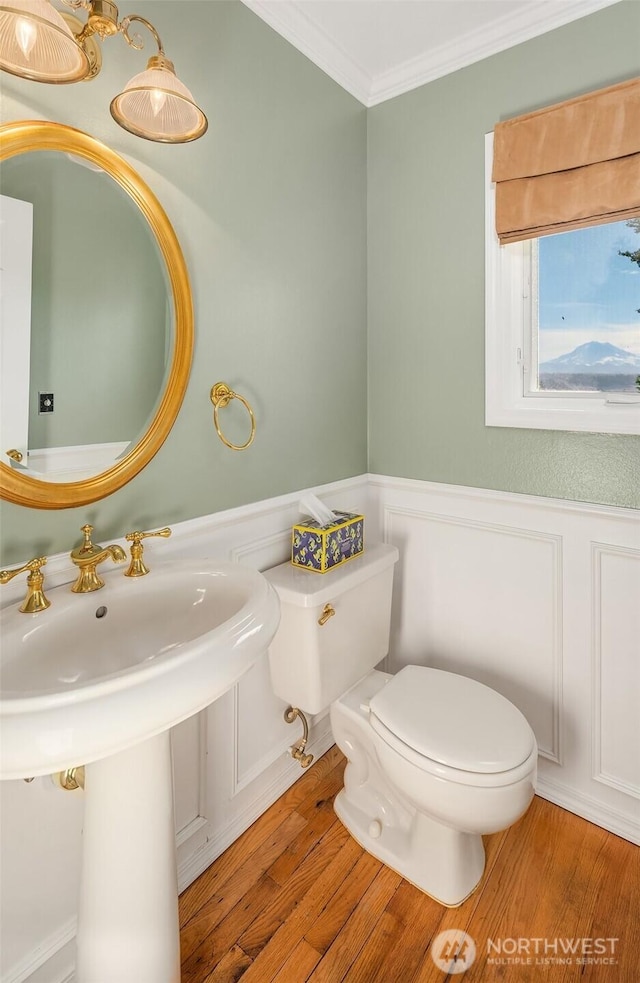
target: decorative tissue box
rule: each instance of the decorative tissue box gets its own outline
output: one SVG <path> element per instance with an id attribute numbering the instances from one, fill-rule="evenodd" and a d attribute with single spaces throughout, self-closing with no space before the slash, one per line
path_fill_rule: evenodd
<path id="1" fill-rule="evenodd" d="M 363 552 L 364 544 L 364 517 L 359 514 L 334 511 L 335 520 L 322 526 L 310 517 L 303 517 L 299 523 L 292 527 L 292 564 L 315 572 L 324 573 L 344 563 Z"/>

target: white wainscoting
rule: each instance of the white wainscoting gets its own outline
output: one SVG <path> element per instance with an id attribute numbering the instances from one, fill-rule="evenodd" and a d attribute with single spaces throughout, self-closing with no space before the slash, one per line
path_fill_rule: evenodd
<path id="1" fill-rule="evenodd" d="M 637 511 L 371 475 L 370 485 L 382 539 L 398 546 L 401 554 L 395 582 L 391 651 L 386 664 L 391 672 L 408 663 L 429 665 L 469 675 L 503 693 L 525 713 L 535 731 L 540 749 L 538 792 L 542 796 L 634 842 L 640 843 L 640 516 Z"/>
<path id="2" fill-rule="evenodd" d="M 129 441 L 30 449 L 28 453 L 29 459 L 29 471 L 35 476 L 50 481 L 78 481 L 100 473 L 110 467 L 131 445 Z"/>
<path id="3" fill-rule="evenodd" d="M 369 475 L 314 489 L 330 506 L 365 512 L 367 542 L 383 539 L 397 544 L 401 553 L 395 579 L 390 670 L 407 663 L 428 664 L 469 674 L 496 688 L 523 709 L 534 727 L 540 746 L 539 791 L 542 796 L 630 840 L 640 843 L 640 652 L 640 525 L 638 512 L 482 490 Z M 266 653 L 236 686 L 206 712 L 179 725 L 172 733 L 179 881 L 181 889 L 191 882 L 302 773 L 285 751 L 301 733 L 300 725 L 283 723 L 284 704 L 270 693 Z M 2 783 L 2 983 L 72 983 L 83 793 L 58 792 L 48 779 Z M 234 560 L 263 570 L 285 559 L 300 492 L 178 524 L 170 541 L 151 541 L 147 556 L 151 571 L 184 556 Z M 319 757 L 332 743 L 327 714 L 312 721 L 310 751 Z M 47 585 L 66 584 L 74 578 L 67 555 L 48 560 Z M 3 587 L 2 606 L 19 602 L 23 585 L 12 583 Z M 120 570 L 109 570 L 105 592 Z"/>
<path id="4" fill-rule="evenodd" d="M 286 749 L 301 736 L 301 724 L 287 725 L 283 719 L 285 704 L 271 694 L 266 653 L 232 690 L 203 713 L 184 722 L 172 730 L 172 742 L 179 887 L 184 889 L 303 773 Z M 83 792 L 64 793 L 56 789 L 48 777 L 30 783 L 2 782 L 2 917 L 1 921 L 2 983 L 73 983 L 75 924 L 83 802 Z M 299 517 L 298 501 L 304 491 L 174 525 L 171 540 L 151 541 L 145 557 L 152 572 L 186 556 L 238 561 L 263 570 L 288 558 L 291 526 Z M 367 475 L 312 489 L 332 507 L 369 513 Z M 309 751 L 318 758 L 333 744 L 327 714 L 311 720 Z M 48 559 L 46 584 L 48 588 L 72 582 L 75 573 L 66 554 Z M 3 587 L 2 606 L 20 603 L 25 585 L 13 582 Z M 106 573 L 105 596 L 111 579 L 123 574 L 115 567 Z M 127 550 L 127 542 L 115 540 Z"/>

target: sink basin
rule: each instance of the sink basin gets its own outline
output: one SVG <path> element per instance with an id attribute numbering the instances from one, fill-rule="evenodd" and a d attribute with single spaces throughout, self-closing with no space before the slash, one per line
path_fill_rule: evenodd
<path id="1" fill-rule="evenodd" d="M 279 603 L 271 586 L 258 571 L 239 565 L 178 562 L 140 578 L 125 578 L 121 570 L 108 572 L 103 590 L 85 594 L 72 594 L 68 584 L 47 591 L 52 607 L 35 615 L 19 614 L 16 604 L 0 613 L 1 658 L 0 737 L 0 779 L 12 779 L 48 774 L 108 757 L 162 732 L 209 705 L 233 685 L 268 647 L 279 622 Z"/>

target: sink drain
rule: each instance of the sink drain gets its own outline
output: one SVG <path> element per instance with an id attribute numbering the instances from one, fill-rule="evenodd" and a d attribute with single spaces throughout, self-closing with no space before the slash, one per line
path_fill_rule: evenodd
<path id="1" fill-rule="evenodd" d="M 99 606 L 96 611 L 95 615 L 98 619 L 102 618 L 106 616 L 108 610 L 106 606 Z"/>

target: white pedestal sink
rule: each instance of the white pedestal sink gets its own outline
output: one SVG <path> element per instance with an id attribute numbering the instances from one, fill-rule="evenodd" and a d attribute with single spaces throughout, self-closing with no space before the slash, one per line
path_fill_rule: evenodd
<path id="1" fill-rule="evenodd" d="M 104 590 L 82 595 L 71 594 L 69 584 L 47 592 L 53 606 L 35 615 L 19 614 L 16 606 L 0 612 L 2 647 L 2 691 L 0 697 L 0 779 L 14 779 L 53 773 L 85 764 L 85 812 L 77 948 L 76 983 L 180 983 L 176 863 L 169 728 L 208 706 L 231 687 L 268 647 L 279 622 L 279 600 L 268 582 L 259 572 L 238 565 L 179 562 L 137 580 L 110 572 Z"/>

